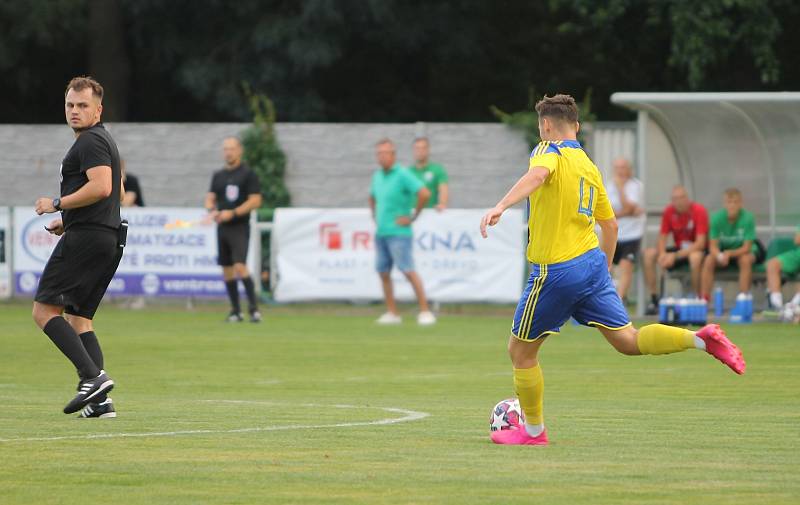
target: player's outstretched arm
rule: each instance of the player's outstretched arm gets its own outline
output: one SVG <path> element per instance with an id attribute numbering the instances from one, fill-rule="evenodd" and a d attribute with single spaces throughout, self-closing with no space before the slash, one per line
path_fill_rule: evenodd
<path id="1" fill-rule="evenodd" d="M 545 182 L 551 171 L 544 167 L 534 167 L 521 177 L 495 207 L 491 209 L 483 216 L 480 226 L 481 235 L 485 238 L 487 237 L 487 227 L 496 225 L 505 210 L 528 197 Z"/>

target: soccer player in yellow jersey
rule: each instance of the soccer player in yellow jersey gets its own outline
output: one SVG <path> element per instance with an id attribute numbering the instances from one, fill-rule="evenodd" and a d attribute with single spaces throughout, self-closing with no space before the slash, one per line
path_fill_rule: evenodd
<path id="1" fill-rule="evenodd" d="M 609 272 L 617 240 L 617 223 L 598 169 L 589 158 L 576 138 L 579 127 L 577 106 L 573 98 L 567 95 L 545 97 L 536 105 L 542 142 L 532 151 L 528 172 L 522 176 L 497 205 L 483 216 L 480 226 L 483 237 L 487 237 L 487 227 L 495 225 L 506 209 L 527 198 L 530 211 L 527 257 L 532 265 L 531 274 L 515 313 L 508 349 L 513 366 L 514 386 L 527 422 L 518 429 L 494 431 L 491 436 L 494 443 L 513 445 L 546 445 L 548 441 L 543 421 L 543 378 L 537 352 L 547 336 L 558 333 L 561 326 L 572 316 L 583 325 L 596 327 L 616 350 L 627 355 L 668 354 L 696 348 L 704 350 L 741 375 L 746 370 L 743 356 L 718 325 L 708 325 L 696 332 L 685 329 L 658 324 L 647 325 L 638 330 L 634 328 L 613 285 Z M 602 229 L 602 244 L 594 231 L 596 223 Z"/>

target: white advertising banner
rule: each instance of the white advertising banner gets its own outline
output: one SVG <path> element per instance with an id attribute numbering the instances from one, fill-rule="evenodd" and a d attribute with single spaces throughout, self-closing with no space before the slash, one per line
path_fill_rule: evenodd
<path id="1" fill-rule="evenodd" d="M 145 208 L 123 208 L 122 216 L 129 221 L 127 244 L 118 270 L 108 289 L 108 294 L 123 295 L 170 296 L 225 296 L 225 288 L 217 261 L 216 224 L 208 220 L 206 211 L 201 208 Z M 31 296 L 35 293 L 40 275 L 59 238 L 43 229 L 57 214 L 37 216 L 32 207 L 14 207 L 14 226 L 15 232 L 13 273 L 17 294 Z M 252 265 L 253 247 L 250 247 L 248 263 Z"/>
<path id="2" fill-rule="evenodd" d="M 374 226 L 369 209 L 329 209 L 287 208 L 276 210 L 272 238 L 273 264 L 276 268 L 274 293 L 277 301 L 382 299 L 382 293 L 379 278 L 375 270 Z M 421 275 L 428 298 L 442 302 L 516 302 L 521 294 L 525 266 L 524 253 L 523 212 L 516 209 L 507 211 L 498 225 L 489 229 L 489 239 L 483 239 L 478 231 L 482 210 L 449 209 L 443 212 L 425 210 L 413 225 L 413 254 L 416 271 Z M 414 300 L 413 290 L 402 274 L 395 269 L 392 273 L 397 299 Z"/>
<path id="3" fill-rule="evenodd" d="M 10 217 L 10 209 L 7 207 L 0 207 L 0 299 L 9 298 L 11 295 L 11 240 Z"/>

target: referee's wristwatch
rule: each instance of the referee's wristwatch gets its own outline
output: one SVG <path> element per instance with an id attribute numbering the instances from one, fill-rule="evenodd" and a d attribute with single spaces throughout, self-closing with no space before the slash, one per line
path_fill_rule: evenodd
<path id="1" fill-rule="evenodd" d="M 60 211 L 64 210 L 61 208 L 61 199 L 57 197 L 52 200 L 52 204 L 56 211 Z"/>

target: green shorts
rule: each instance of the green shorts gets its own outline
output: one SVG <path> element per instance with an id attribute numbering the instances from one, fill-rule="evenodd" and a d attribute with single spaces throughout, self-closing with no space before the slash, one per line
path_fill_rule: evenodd
<path id="1" fill-rule="evenodd" d="M 800 271 L 800 248 L 796 248 L 796 249 L 783 253 L 775 257 L 780 261 L 782 268 L 782 272 L 790 275 Z"/>

